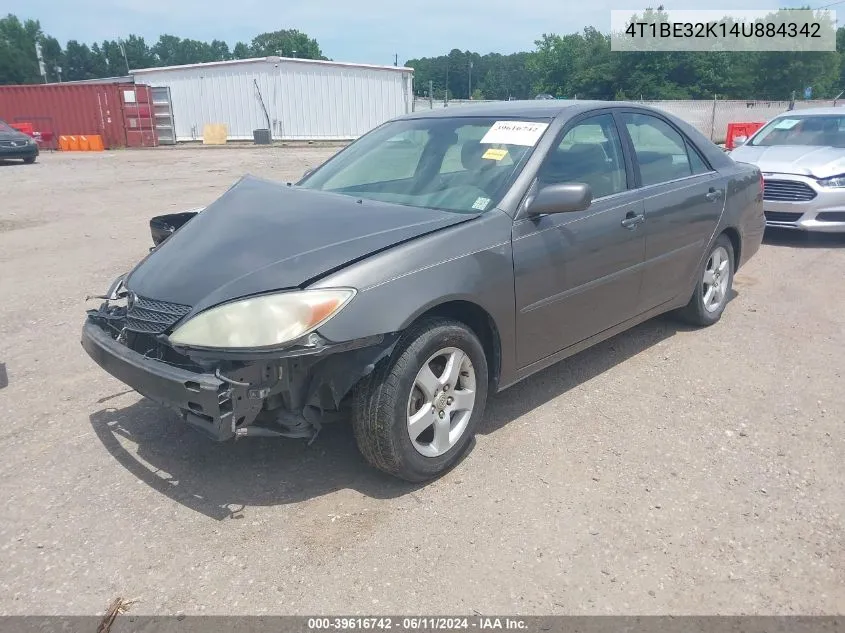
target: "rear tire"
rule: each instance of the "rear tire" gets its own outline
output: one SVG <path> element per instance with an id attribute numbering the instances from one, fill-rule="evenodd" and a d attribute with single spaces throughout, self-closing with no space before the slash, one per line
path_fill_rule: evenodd
<path id="1" fill-rule="evenodd" d="M 714 324 L 719 321 L 729 300 L 732 287 L 734 271 L 734 252 L 732 243 L 726 235 L 722 234 L 714 242 L 698 273 L 696 285 L 692 296 L 688 304 L 677 312 L 677 316 L 682 320 L 695 326 L 706 327 Z"/>
<path id="2" fill-rule="evenodd" d="M 412 326 L 400 340 L 390 359 L 379 364 L 372 373 L 355 386 L 353 428 L 359 450 L 371 465 L 387 473 L 410 482 L 424 482 L 438 477 L 449 471 L 468 450 L 485 408 L 488 388 L 488 368 L 484 350 L 476 335 L 463 323 L 443 318 L 431 318 Z"/>

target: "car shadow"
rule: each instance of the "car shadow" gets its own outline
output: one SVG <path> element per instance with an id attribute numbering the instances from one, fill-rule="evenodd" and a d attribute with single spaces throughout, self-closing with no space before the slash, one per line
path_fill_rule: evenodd
<path id="1" fill-rule="evenodd" d="M 802 231 L 772 227 L 768 227 L 764 233 L 763 244 L 782 247 L 803 248 L 834 248 L 845 247 L 845 233 L 825 233 Z"/>
<path id="2" fill-rule="evenodd" d="M 353 489 L 371 498 L 386 499 L 407 495 L 424 486 L 408 484 L 369 467 L 358 452 L 350 424 L 326 425 L 310 447 L 306 441 L 269 438 L 254 438 L 218 443 L 209 440 L 183 422 L 177 415 L 145 399 L 126 407 L 101 409 L 90 416 L 92 428 L 108 452 L 129 472 L 158 492 L 183 505 L 216 520 L 236 518 L 245 507 L 285 505 L 315 498 L 343 489 Z M 681 331 L 686 328 L 668 317 L 657 317 L 544 370 L 491 398 L 478 432 L 487 436 L 538 407 Z M 101 404 L 112 400 L 110 396 L 100 399 Z M 135 445 L 134 451 L 123 444 Z"/>
<path id="3" fill-rule="evenodd" d="M 494 432 L 551 400 L 560 396 L 682 331 L 687 331 L 695 329 L 665 315 L 650 320 L 644 323 L 555 364 L 490 398 L 484 419 L 480 425 L 479 434 L 489 434 Z M 739 295 L 732 289 L 729 302 Z"/>

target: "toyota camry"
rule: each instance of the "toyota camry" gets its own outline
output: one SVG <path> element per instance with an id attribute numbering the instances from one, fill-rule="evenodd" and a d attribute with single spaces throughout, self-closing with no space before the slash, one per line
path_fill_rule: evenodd
<path id="1" fill-rule="evenodd" d="M 469 448 L 489 397 L 546 367 L 657 315 L 670 312 L 702 328 L 717 323 L 729 302 L 734 274 L 759 250 L 764 228 L 761 172 L 757 167 L 736 162 L 687 123 L 657 109 L 618 102 L 538 100 L 494 103 L 409 114 L 390 121 L 359 138 L 296 183 L 277 183 L 246 175 L 207 208 L 153 219 L 154 247 L 133 269 L 118 277 L 86 317 L 81 344 L 97 364 L 147 398 L 178 411 L 186 422 L 219 441 L 256 435 L 313 438 L 326 423 L 351 422 L 359 449 L 371 465 L 409 481 L 427 481 L 449 470 Z"/>

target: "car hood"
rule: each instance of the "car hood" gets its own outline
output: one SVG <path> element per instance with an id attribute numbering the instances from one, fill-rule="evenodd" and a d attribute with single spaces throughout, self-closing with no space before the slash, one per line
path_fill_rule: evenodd
<path id="1" fill-rule="evenodd" d="M 475 218 L 479 214 L 462 214 L 359 199 L 349 196 L 302 189 L 248 176 L 242 179 L 221 197 L 183 225 L 139 263 L 126 279 L 126 285 L 133 293 L 152 299 L 192 306 L 195 312 L 228 300 L 259 293 L 303 286 L 318 277 L 390 246 Z"/>
<path id="2" fill-rule="evenodd" d="M 810 176 L 816 178 L 825 178 L 845 173 L 845 148 L 810 146 L 750 146 L 746 145 L 735 149 L 729 155 L 736 161 L 756 164 L 762 172 L 794 174 Z"/>

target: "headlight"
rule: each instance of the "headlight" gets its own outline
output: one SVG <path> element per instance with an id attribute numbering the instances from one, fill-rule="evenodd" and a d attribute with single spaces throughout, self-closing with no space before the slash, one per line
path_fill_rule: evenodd
<path id="1" fill-rule="evenodd" d="M 220 305 L 199 314 L 178 327 L 169 338 L 172 344 L 192 347 L 245 349 L 274 347 L 293 340 L 316 329 L 331 318 L 353 298 L 356 293 L 354 289 L 341 288 L 335 289 L 296 291 L 257 296 Z"/>
<path id="2" fill-rule="evenodd" d="M 838 188 L 845 188 L 845 173 L 837 176 L 832 177 L 818 180 L 818 184 L 823 187 Z"/>

